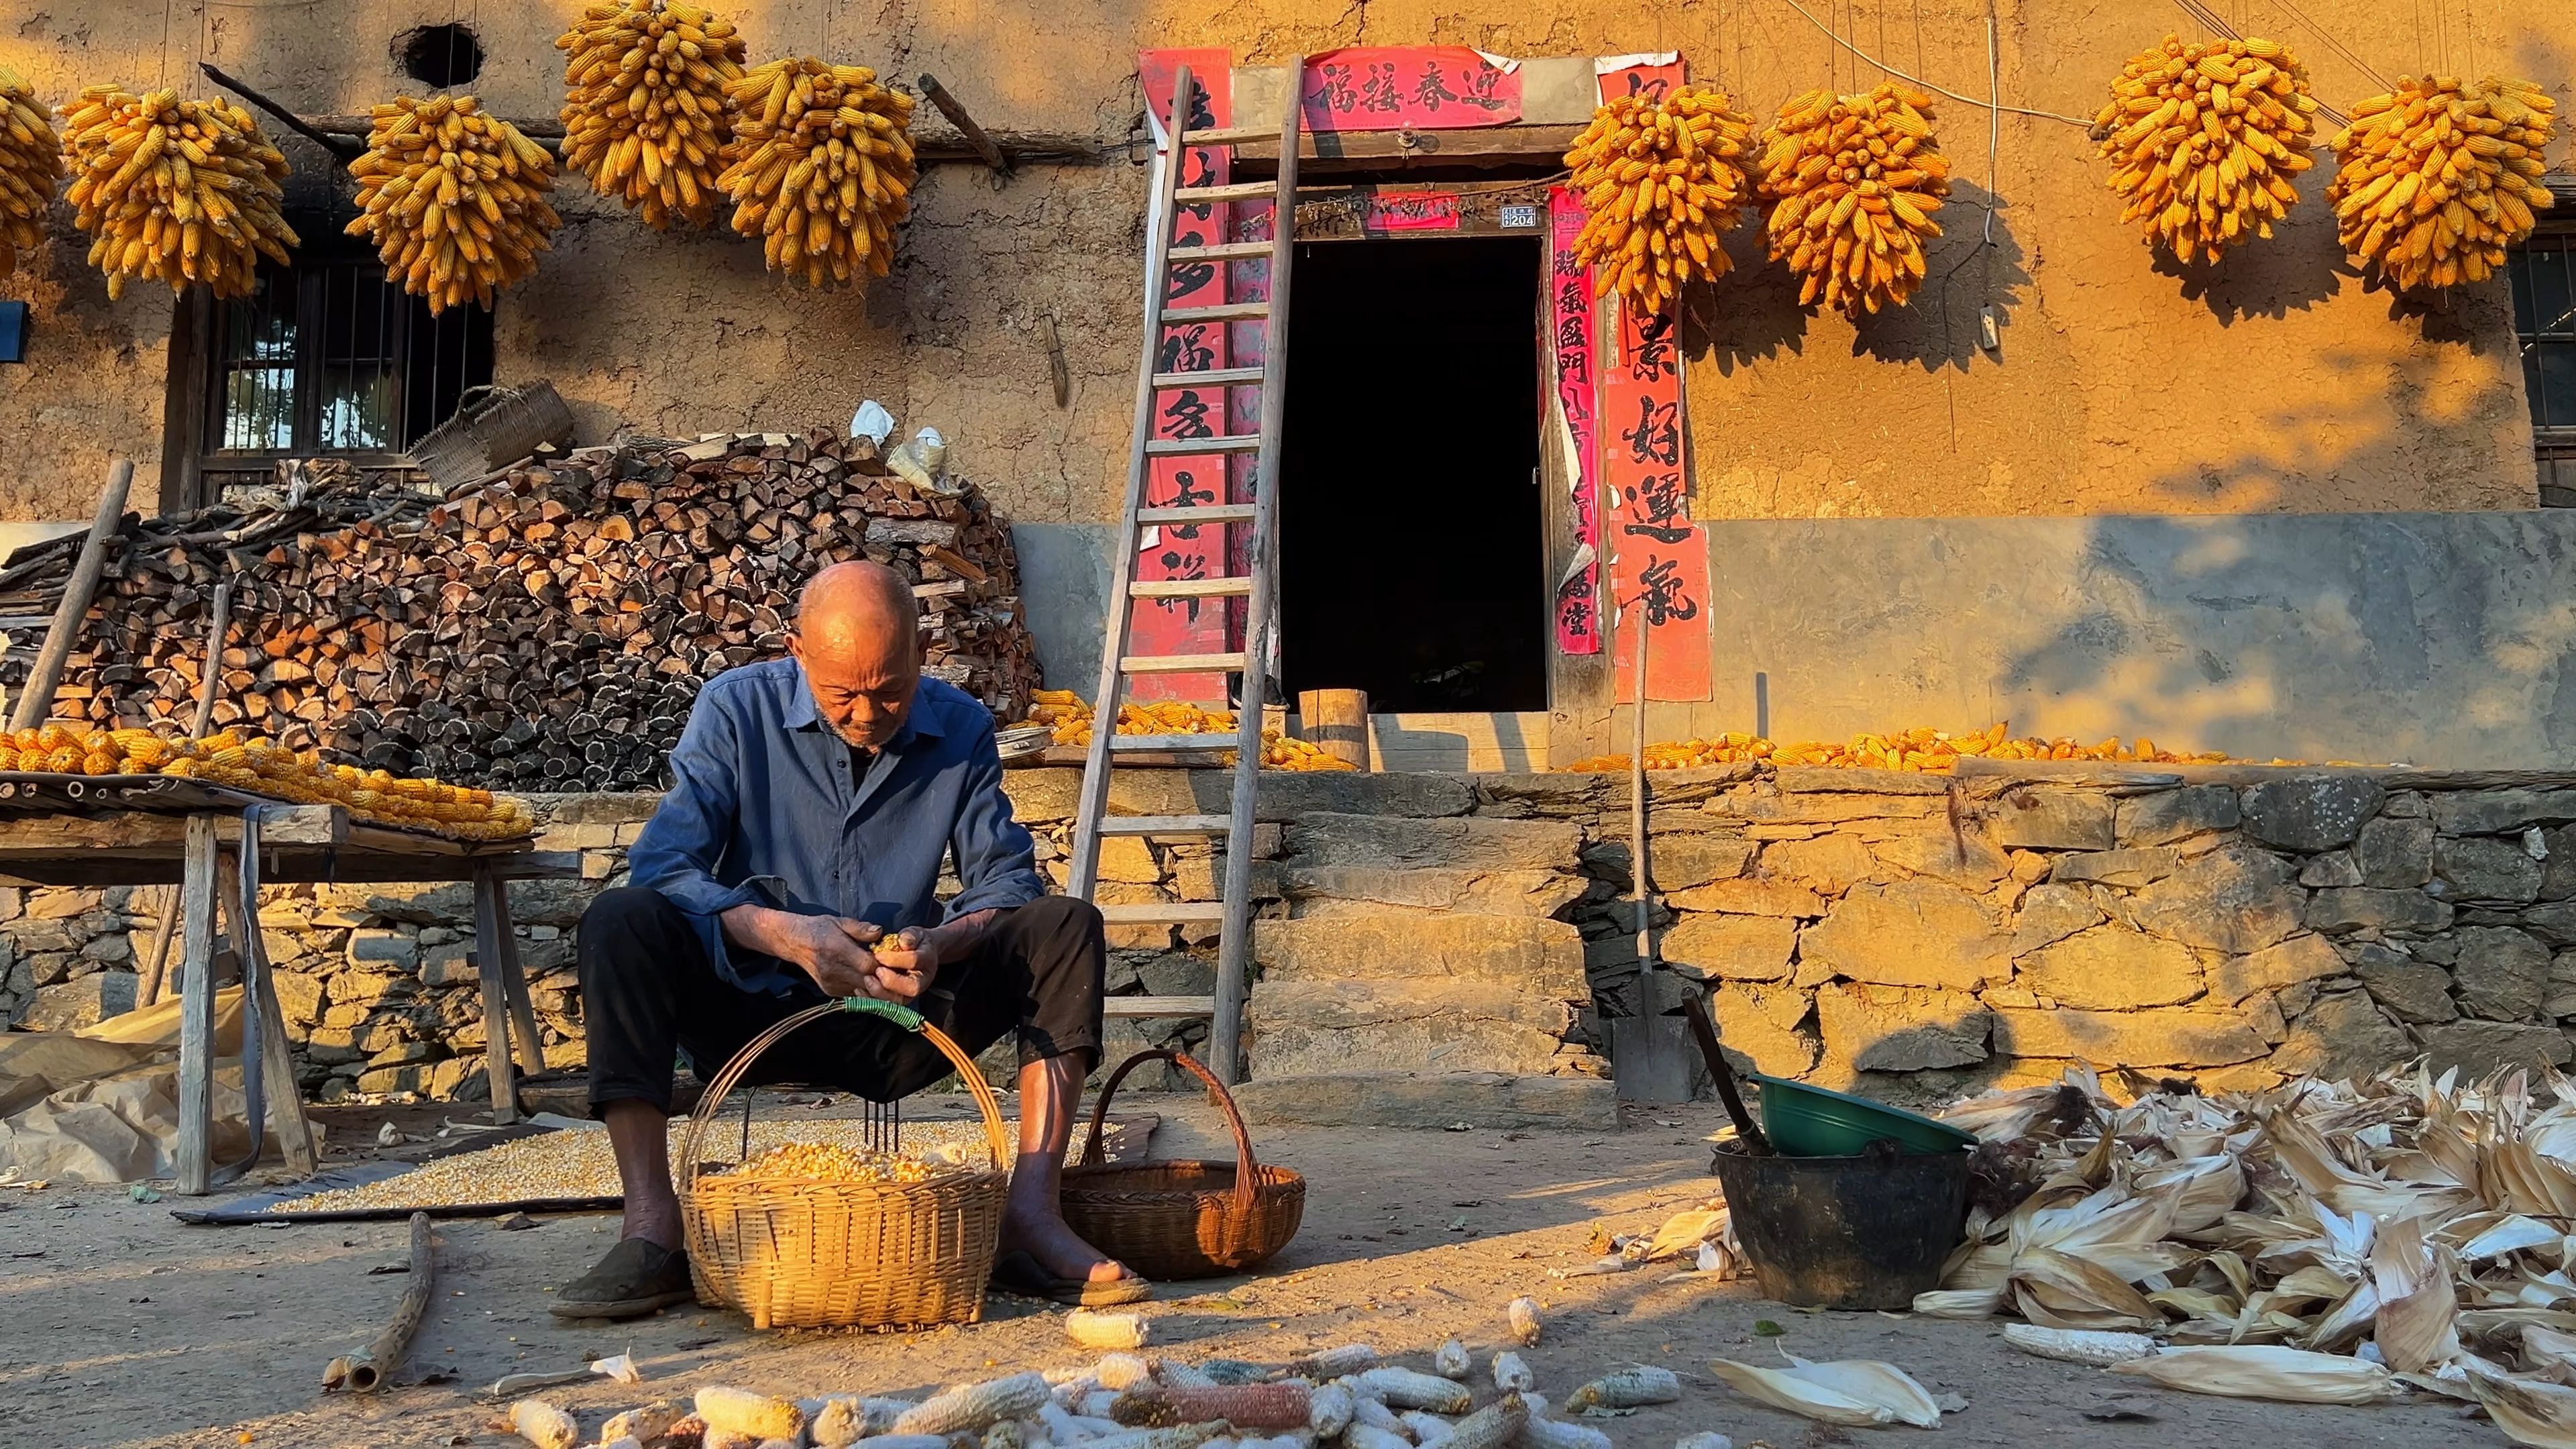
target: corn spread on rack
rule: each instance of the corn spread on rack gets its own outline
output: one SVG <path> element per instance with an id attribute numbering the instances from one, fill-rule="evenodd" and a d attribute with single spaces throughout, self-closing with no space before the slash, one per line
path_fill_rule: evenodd
<path id="1" fill-rule="evenodd" d="M 0 771 L 100 776 L 159 776 L 193 779 L 302 804 L 339 804 L 362 822 L 426 830 L 468 840 L 509 840 L 529 833 L 534 821 L 524 801 L 485 790 L 325 763 L 312 753 L 300 754 L 268 740 L 224 730 L 201 741 L 173 740 L 140 728 L 93 731 L 81 725 L 57 722 L 0 736 Z"/>
<path id="2" fill-rule="evenodd" d="M 1231 711 L 1213 711 L 1182 701 L 1122 704 L 1114 733 L 1122 735 L 1235 735 L 1240 727 L 1237 714 Z M 1092 741 L 1095 717 L 1093 709 L 1069 690 L 1034 690 L 1028 722 L 1049 726 L 1054 744 L 1081 746 Z M 1316 772 L 1354 770 L 1354 765 L 1326 753 L 1307 741 L 1291 738 L 1278 731 L 1264 731 L 1263 768 Z"/>

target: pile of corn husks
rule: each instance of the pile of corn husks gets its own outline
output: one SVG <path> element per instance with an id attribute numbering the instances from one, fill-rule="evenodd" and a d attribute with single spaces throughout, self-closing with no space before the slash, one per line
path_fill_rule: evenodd
<path id="1" fill-rule="evenodd" d="M 1979 1199 L 1940 1288 L 1915 1300 L 1923 1314 L 1968 1318 L 2011 1312 L 2057 1335 L 2014 1330 L 2020 1345 L 2092 1362 L 2126 1355 L 2115 1369 L 2183 1390 L 2309 1402 L 2366 1403 L 2416 1389 L 2481 1404 L 2519 1444 L 2576 1447 L 2576 1083 L 2556 1074 L 2505 1073 L 2476 1084 L 2418 1069 L 2393 1071 L 2359 1085 L 2302 1079 L 2249 1095 L 2151 1091 L 2122 1107 L 2090 1071 L 2071 1070 L 2059 1084 L 1984 1095 L 1943 1115 L 1982 1138 Z"/>

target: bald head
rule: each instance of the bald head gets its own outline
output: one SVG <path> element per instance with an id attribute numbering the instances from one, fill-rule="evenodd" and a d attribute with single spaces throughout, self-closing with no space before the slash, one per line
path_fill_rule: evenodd
<path id="1" fill-rule="evenodd" d="M 921 659 L 916 606 L 909 582 L 895 570 L 869 560 L 832 564 L 810 579 L 800 593 L 791 651 L 802 665 L 819 713 L 849 744 L 870 749 L 881 747 L 897 732 L 909 710 L 918 684 Z"/>

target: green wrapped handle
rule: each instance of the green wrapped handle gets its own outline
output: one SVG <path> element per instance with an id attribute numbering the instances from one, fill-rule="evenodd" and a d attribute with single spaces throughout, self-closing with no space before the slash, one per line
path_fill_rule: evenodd
<path id="1" fill-rule="evenodd" d="M 908 1032 L 919 1034 L 926 1024 L 925 1018 L 917 1011 L 899 1004 L 868 997 L 848 997 L 837 1002 L 838 1009 L 852 1013 L 876 1016 Z"/>

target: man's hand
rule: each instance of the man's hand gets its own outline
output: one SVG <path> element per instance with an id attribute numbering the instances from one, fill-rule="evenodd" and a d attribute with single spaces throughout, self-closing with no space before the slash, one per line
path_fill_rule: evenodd
<path id="1" fill-rule="evenodd" d="M 909 927 L 890 936 L 881 935 L 874 943 L 875 977 L 885 999 L 910 1003 L 931 985 L 942 960 L 934 935 L 918 927 Z"/>
<path id="2" fill-rule="evenodd" d="M 881 928 L 869 922 L 839 917 L 805 915 L 745 904 L 725 911 L 722 920 L 729 940 L 804 968 L 824 993 L 833 997 L 867 996 L 896 1000 L 877 986 L 876 960 L 868 948 L 883 935 Z"/>

